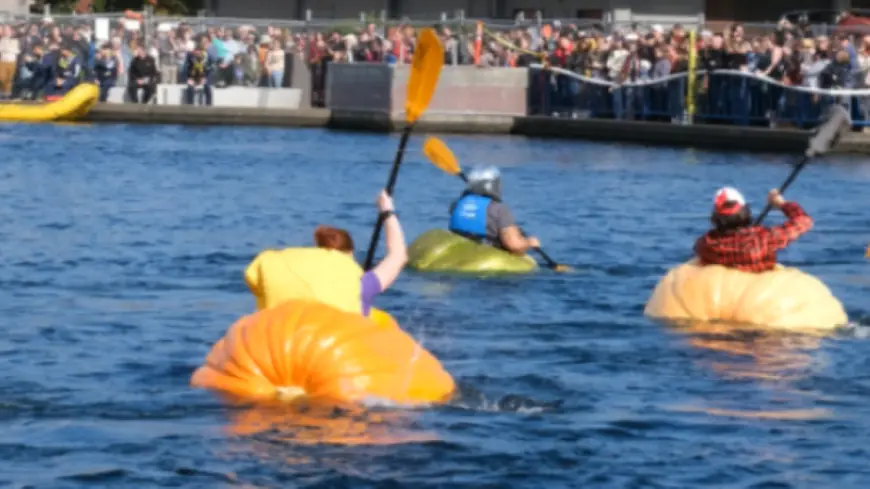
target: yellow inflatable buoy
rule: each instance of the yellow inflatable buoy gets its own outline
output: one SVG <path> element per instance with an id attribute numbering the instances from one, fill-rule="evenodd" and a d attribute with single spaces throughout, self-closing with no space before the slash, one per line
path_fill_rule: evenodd
<path id="1" fill-rule="evenodd" d="M 718 321 L 765 326 L 771 328 L 790 330 L 830 330 L 847 323 L 848 319 L 842 304 L 833 296 L 827 286 L 816 278 L 797 269 L 778 265 L 775 270 L 761 273 L 751 273 L 716 265 L 700 266 L 695 258 L 669 271 L 658 283 L 643 312 L 649 317 L 677 320 Z"/>
<path id="2" fill-rule="evenodd" d="M 44 103 L 0 103 L 0 121 L 27 122 L 75 121 L 84 117 L 99 100 L 99 87 L 92 83 L 82 83 L 73 88 L 60 100 Z"/>

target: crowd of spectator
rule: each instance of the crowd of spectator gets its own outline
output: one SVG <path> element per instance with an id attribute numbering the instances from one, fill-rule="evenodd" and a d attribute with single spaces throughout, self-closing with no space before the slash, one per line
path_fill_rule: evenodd
<path id="1" fill-rule="evenodd" d="M 407 63 L 412 62 L 417 28 L 409 23 L 385 28 L 370 24 L 354 29 L 316 31 L 289 27 L 241 25 L 231 27 L 192 22 L 159 22 L 147 37 L 142 24 L 116 19 L 99 40 L 91 18 L 62 22 L 46 18 L 0 25 L 0 97 L 29 99 L 58 97 L 83 80 L 95 81 L 102 87 L 102 101 L 107 99 L 111 86 L 125 86 L 127 101 L 146 103 L 152 100 L 157 82 L 188 84 L 186 102 L 193 103 L 194 94 L 201 91 L 209 104 L 212 88 L 231 86 L 289 87 L 294 60 L 301 60 L 310 67 L 313 105 L 323 105 L 325 73 L 330 63 Z M 590 23 L 583 24 L 554 22 L 542 25 L 514 26 L 476 37 L 474 22 L 459 28 L 443 25 L 436 26 L 444 44 L 447 64 L 476 64 L 489 67 L 524 66 L 539 63 L 568 70 L 580 76 L 568 77 L 541 71 L 547 80 L 532 89 L 541 92 L 539 112 L 561 114 L 589 110 L 616 115 L 639 94 L 627 94 L 628 100 L 611 101 L 614 86 L 633 86 L 668 79 L 689 69 L 689 37 L 687 29 L 678 24 L 670 27 L 631 25 L 622 29 Z M 724 86 L 708 73 L 726 69 L 750 72 L 783 85 L 819 88 L 862 88 L 870 86 L 870 32 L 814 36 L 807 24 L 781 21 L 774 29 L 750 37 L 742 25 L 736 23 L 720 31 L 701 30 L 696 41 L 697 69 L 704 70 L 698 89 L 708 107 L 720 107 L 735 102 L 733 90 Z M 674 112 L 673 104 L 685 87 L 659 89 L 659 110 Z M 783 104 L 782 96 L 764 103 Z"/>
<path id="2" fill-rule="evenodd" d="M 407 25 L 381 30 L 372 23 L 350 34 L 319 31 L 294 32 L 290 29 L 271 26 L 260 28 L 250 25 L 227 27 L 178 22 L 158 23 L 155 33 L 146 41 L 141 24 L 115 21 L 107 39 L 98 39 L 90 23 L 73 21 L 62 26 L 49 17 L 36 22 L 19 22 L 0 26 L 0 98 L 29 99 L 58 97 L 83 80 L 95 81 L 102 87 L 102 100 L 107 98 L 111 87 L 120 85 L 128 88 L 127 100 L 146 103 L 151 100 L 157 83 L 185 83 L 205 91 L 206 100 L 211 98 L 211 89 L 229 86 L 288 87 L 293 58 L 301 58 L 311 69 L 315 103 L 322 103 L 326 67 L 333 62 L 367 62 L 410 63 L 416 36 L 414 28 Z M 445 27 L 445 42 L 453 35 Z"/>

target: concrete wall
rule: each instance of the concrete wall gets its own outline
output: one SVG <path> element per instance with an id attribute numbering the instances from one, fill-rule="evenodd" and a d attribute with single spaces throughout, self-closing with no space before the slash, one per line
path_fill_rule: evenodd
<path id="1" fill-rule="evenodd" d="M 249 0 L 206 0 L 204 3 L 211 15 L 225 17 L 275 19 L 294 19 L 301 20 L 305 18 L 305 11 L 310 9 L 314 19 L 354 19 L 359 17 L 360 12 L 373 13 L 386 9 L 387 2 L 382 0 Z"/>
<path id="2" fill-rule="evenodd" d="M 6 13 L 15 16 L 29 14 L 29 6 L 32 2 L 29 0 L 0 0 L 0 23 L 4 22 Z"/>
<path id="3" fill-rule="evenodd" d="M 289 0 L 285 1 L 265 0 L 205 0 L 206 7 L 215 16 L 247 18 L 303 19 L 306 10 L 311 9 L 313 19 L 357 19 L 361 12 L 378 15 L 383 10 L 392 18 L 408 17 L 417 21 L 436 21 L 442 12 L 453 18 L 458 10 L 464 10 L 466 18 L 513 18 L 517 10 L 540 10 L 545 18 L 576 18 L 581 11 L 610 11 L 614 9 L 630 9 L 640 14 L 667 15 L 696 15 L 703 12 L 706 0 L 669 0 L 665 2 L 652 2 L 648 0 L 510 0 L 398 0 L 398 10 L 390 11 L 390 0 Z M 823 2 L 831 0 L 808 0 Z"/>
<path id="4" fill-rule="evenodd" d="M 644 15 L 690 16 L 702 13 L 705 7 L 705 0 L 672 0 L 656 2 L 647 0 L 540 0 L 533 2 L 522 0 L 504 0 L 505 7 L 502 15 L 513 16 L 516 9 L 532 9 L 541 10 L 544 18 L 578 18 L 578 11 L 602 10 L 606 12 L 616 9 L 629 9 L 637 14 Z"/>
<path id="5" fill-rule="evenodd" d="M 441 73 L 437 87 L 426 113 L 435 114 L 462 114 L 507 115 L 517 116 L 526 114 L 526 95 L 528 83 L 527 69 L 518 68 L 480 68 L 472 66 L 445 66 Z M 374 64 L 351 64 L 345 65 L 330 65 L 327 75 L 327 105 L 330 109 L 340 111 L 370 111 L 394 114 L 403 113 L 410 67 L 405 65 L 393 66 Z"/>
<path id="6" fill-rule="evenodd" d="M 360 12 L 377 15 L 384 10 L 392 19 L 407 16 L 416 21 L 435 21 L 443 11 L 452 17 L 459 10 L 463 10 L 467 18 L 513 18 L 520 9 L 531 13 L 539 9 L 545 18 L 557 18 L 570 19 L 618 10 L 632 10 L 637 22 L 670 24 L 676 22 L 690 23 L 679 19 L 702 14 L 707 18 L 717 20 L 776 21 L 782 12 L 798 9 L 848 9 L 850 5 L 856 7 L 870 6 L 865 0 L 767 0 L 762 2 L 751 0 L 670 0 L 662 2 L 643 0 L 442 0 L 399 0 L 397 10 L 390 11 L 390 0 L 205 0 L 205 6 L 213 15 L 242 18 L 285 19 L 303 20 L 306 10 L 310 9 L 314 19 L 358 19 Z M 0 12 L 5 4 L 15 4 L 23 0 L 0 0 Z"/>
<path id="7" fill-rule="evenodd" d="M 426 113 L 417 126 L 418 133 L 509 134 L 541 137 L 641 143 L 745 151 L 782 152 L 799 153 L 805 151 L 808 132 L 797 130 L 695 124 L 689 125 L 652 122 L 602 120 L 580 120 L 546 117 L 531 117 L 448 115 L 438 116 Z M 285 127 L 321 127 L 345 130 L 351 129 L 380 132 L 401 130 L 405 123 L 401 117 L 379 116 L 364 112 L 339 114 L 325 109 L 296 110 L 201 107 L 194 108 L 177 106 L 124 104 L 97 104 L 83 120 L 90 122 L 157 124 L 226 125 Z M 862 134 L 848 134 L 835 149 L 836 152 L 870 152 L 870 138 Z"/>
<path id="8" fill-rule="evenodd" d="M 383 64 L 330 64 L 327 71 L 326 90 L 326 106 L 336 110 L 348 110 L 355 111 L 359 110 L 389 113 L 391 105 L 391 89 L 393 82 L 393 67 Z"/>
<path id="9" fill-rule="evenodd" d="M 527 68 L 483 68 L 472 66 L 446 66 L 442 69 L 436 91 L 426 112 L 437 114 L 461 114 L 500 115 L 525 115 L 527 111 L 526 101 L 528 82 Z M 403 112 L 410 66 L 398 66 L 394 72 L 392 95 L 392 113 Z"/>
<path id="10" fill-rule="evenodd" d="M 220 89 L 212 89 L 213 95 L 213 106 L 218 107 L 288 109 L 300 109 L 302 105 L 302 90 L 288 88 L 274 89 L 246 87 L 228 87 Z M 176 84 L 160 84 L 157 88 L 155 101 L 157 105 L 182 105 L 183 95 L 186 85 Z M 113 87 L 109 92 L 108 102 L 116 104 L 124 103 L 126 96 L 126 87 Z"/>

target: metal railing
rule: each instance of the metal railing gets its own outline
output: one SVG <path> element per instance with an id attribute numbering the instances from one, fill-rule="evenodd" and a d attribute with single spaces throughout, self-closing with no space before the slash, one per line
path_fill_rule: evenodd
<path id="1" fill-rule="evenodd" d="M 827 105 L 838 103 L 847 107 L 852 115 L 854 127 L 870 127 L 870 90 L 867 86 L 867 71 L 852 72 L 857 88 L 819 88 L 787 85 L 776 80 L 749 72 L 736 70 L 699 71 L 678 73 L 655 79 L 646 78 L 622 83 L 587 77 L 561 68 L 533 65 L 530 70 L 528 114 L 572 118 L 598 118 L 654 121 L 676 123 L 713 123 L 743 125 L 812 127 L 817 124 Z M 689 79 L 704 77 L 703 89 L 691 94 Z"/>

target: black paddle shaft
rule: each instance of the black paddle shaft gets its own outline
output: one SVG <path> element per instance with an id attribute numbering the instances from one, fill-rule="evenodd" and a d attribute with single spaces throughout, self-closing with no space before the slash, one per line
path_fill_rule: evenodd
<path id="1" fill-rule="evenodd" d="M 816 133 L 809 139 L 809 147 L 805 155 L 801 160 L 794 168 L 788 177 L 779 189 L 780 194 L 784 193 L 787 188 L 794 180 L 807 163 L 816 155 L 823 154 L 838 143 L 844 130 L 848 128 L 851 122 L 849 114 L 842 106 L 836 105 L 828 109 L 827 120 L 818 127 Z M 757 227 L 762 222 L 771 209 L 769 202 L 754 223 Z"/>
<path id="2" fill-rule="evenodd" d="M 414 124 L 409 124 L 404 129 L 386 188 L 386 193 L 391 196 L 397 180 L 398 174 L 404 153 L 412 131 Z M 376 225 L 371 238 L 364 265 L 364 270 L 369 271 L 373 265 L 375 251 L 380 237 L 381 230 L 383 226 L 384 219 L 379 215 Z"/>
<path id="3" fill-rule="evenodd" d="M 541 247 L 536 247 L 532 249 L 538 253 L 541 257 L 546 263 L 548 267 L 552 269 L 556 269 L 560 264 L 551 258 Z M 521 229 L 520 231 L 524 238 L 529 236 L 525 231 Z"/>
<path id="4" fill-rule="evenodd" d="M 556 262 L 546 253 L 539 247 L 536 247 L 535 250 L 547 263 L 547 265 L 551 268 L 555 268 L 559 266 L 560 265 Z"/>
<path id="5" fill-rule="evenodd" d="M 800 172 L 809 161 L 811 157 L 806 155 L 794 168 L 789 176 L 779 189 L 780 195 L 784 192 L 794 180 Z M 769 202 L 756 220 L 755 225 L 759 225 L 764 219 L 771 209 L 770 203 Z"/>

